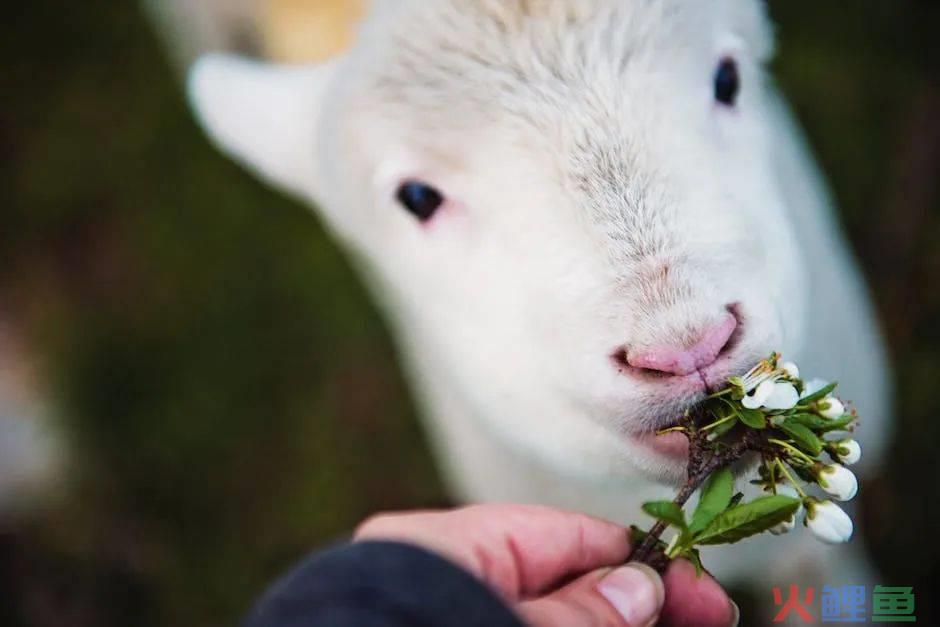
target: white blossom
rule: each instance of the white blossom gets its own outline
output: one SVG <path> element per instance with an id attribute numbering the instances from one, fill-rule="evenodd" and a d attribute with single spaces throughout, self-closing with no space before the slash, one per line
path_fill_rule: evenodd
<path id="1" fill-rule="evenodd" d="M 800 371 L 796 364 L 792 362 L 786 362 L 781 364 L 779 368 L 790 378 L 795 380 L 799 378 Z"/>
<path id="2" fill-rule="evenodd" d="M 765 380 L 758 385 L 752 392 L 744 397 L 741 402 L 743 406 L 749 409 L 755 409 L 762 407 L 767 398 L 773 393 L 775 383 L 770 380 Z"/>
<path id="3" fill-rule="evenodd" d="M 839 399 L 830 396 L 818 402 L 817 406 L 820 415 L 829 419 L 836 419 L 841 417 L 845 412 L 844 406 Z"/>
<path id="4" fill-rule="evenodd" d="M 829 501 L 815 502 L 808 506 L 806 517 L 804 521 L 806 525 L 815 536 L 822 541 L 831 544 L 837 544 L 846 542 L 851 538 L 854 527 L 851 518 L 837 505 Z"/>
<path id="5" fill-rule="evenodd" d="M 858 490 L 858 482 L 856 477 L 852 471 L 839 464 L 832 464 L 824 467 L 817 475 L 817 481 L 819 485 L 823 490 L 837 499 L 843 501 L 851 500 L 856 494 Z"/>
<path id="6" fill-rule="evenodd" d="M 785 410 L 793 408 L 799 402 L 799 395 L 796 389 L 792 384 L 785 382 L 776 382 L 774 386 L 773 390 L 769 397 L 765 400 L 763 406 L 768 409 L 773 410 Z"/>
<path id="7" fill-rule="evenodd" d="M 799 402 L 799 395 L 793 385 L 787 382 L 781 382 L 768 379 L 759 384 L 753 392 L 745 396 L 741 401 L 743 406 L 749 409 L 757 409 L 761 407 L 772 410 L 785 410 L 793 407 Z"/>
<path id="8" fill-rule="evenodd" d="M 762 360 L 741 377 L 734 377 L 731 379 L 732 383 L 740 387 L 745 394 L 749 394 L 754 391 L 759 387 L 761 383 L 768 381 L 776 381 L 783 374 L 781 370 L 774 367 L 770 361 L 766 360 Z"/>
<path id="9" fill-rule="evenodd" d="M 839 462 L 845 465 L 851 465 L 857 463 L 861 456 L 861 448 L 858 442 L 853 439 L 844 439 L 833 444 Z"/>

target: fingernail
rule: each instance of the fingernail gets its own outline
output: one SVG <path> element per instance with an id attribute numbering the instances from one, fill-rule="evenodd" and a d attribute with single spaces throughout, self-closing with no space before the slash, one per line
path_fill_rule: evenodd
<path id="1" fill-rule="evenodd" d="M 663 606 L 665 593 L 661 577 L 647 565 L 633 563 L 613 571 L 603 578 L 598 585 L 598 591 L 617 611 L 629 626 L 645 626 L 657 618 Z"/>
<path id="2" fill-rule="evenodd" d="M 732 619 L 730 623 L 730 627 L 738 627 L 740 620 L 740 612 L 739 608 L 735 602 L 732 599 L 730 602 L 732 610 Z"/>

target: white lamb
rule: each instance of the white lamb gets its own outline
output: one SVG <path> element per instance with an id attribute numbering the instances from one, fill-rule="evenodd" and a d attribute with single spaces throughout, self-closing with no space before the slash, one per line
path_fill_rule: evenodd
<path id="1" fill-rule="evenodd" d="M 192 70 L 190 92 L 198 115 L 219 146 L 273 183 L 311 202 L 357 261 L 392 321 L 442 468 L 458 500 L 527 501 L 575 508 L 625 522 L 640 522 L 639 502 L 668 493 L 685 468 L 682 441 L 652 435 L 713 388 L 776 349 L 800 364 L 805 374 L 836 378 L 865 419 L 858 434 L 870 470 L 887 442 L 888 394 L 883 353 L 867 296 L 833 217 L 826 191 L 796 126 L 763 68 L 773 49 L 771 27 L 760 0 L 387 0 L 377 2 L 352 51 L 320 67 L 274 67 L 226 56 L 207 56 Z M 787 568 L 815 567 L 831 586 L 865 571 L 860 552 L 844 547 L 825 552 L 803 532 L 784 539 L 757 539 L 703 557 L 718 576 L 779 584 Z"/>

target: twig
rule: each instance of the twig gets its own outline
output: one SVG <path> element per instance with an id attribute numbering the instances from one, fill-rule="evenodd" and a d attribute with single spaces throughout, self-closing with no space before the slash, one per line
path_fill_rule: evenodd
<path id="1" fill-rule="evenodd" d="M 687 480 L 672 502 L 681 508 L 710 475 L 732 464 L 749 451 L 762 451 L 766 444 L 763 439 L 752 432 L 746 431 L 739 440 L 721 450 L 712 451 L 706 434 L 697 429 L 690 414 L 686 414 L 680 422 L 685 428 L 684 432 L 689 439 L 689 461 L 687 467 Z M 661 557 L 655 552 L 661 536 L 669 524 L 663 521 L 657 521 L 631 556 L 631 560 L 646 563 L 652 566 L 662 565 Z M 713 453 L 706 458 L 708 452 Z"/>

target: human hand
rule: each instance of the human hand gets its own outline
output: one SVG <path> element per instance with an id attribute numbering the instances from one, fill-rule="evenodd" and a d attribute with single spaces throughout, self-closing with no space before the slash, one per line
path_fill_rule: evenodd
<path id="1" fill-rule="evenodd" d="M 623 565 L 632 550 L 628 530 L 616 524 L 580 514 L 536 506 L 516 505 L 478 505 L 455 510 L 378 515 L 364 522 L 355 533 L 355 540 L 394 540 L 418 545 L 441 555 L 475 575 L 503 597 L 524 620 L 535 627 L 575 627 L 591 625 L 638 627 L 657 624 L 669 626 L 726 627 L 737 624 L 739 611 L 716 581 L 706 574 L 698 577 L 694 567 L 684 559 L 672 562 L 664 577 L 642 564 Z"/>

